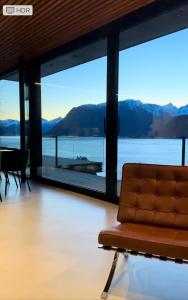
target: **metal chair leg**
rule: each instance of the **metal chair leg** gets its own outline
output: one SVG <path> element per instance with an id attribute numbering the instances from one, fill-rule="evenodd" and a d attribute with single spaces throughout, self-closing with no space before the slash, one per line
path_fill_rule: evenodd
<path id="1" fill-rule="evenodd" d="M 5 174 L 5 197 L 7 194 L 7 186 L 9 183 L 9 179 L 7 171 Z"/>
<path id="2" fill-rule="evenodd" d="M 26 182 L 29 190 L 31 193 L 31 190 L 29 182 L 26 176 Z"/>
<path id="3" fill-rule="evenodd" d="M 14 180 L 17 188 L 18 188 L 18 185 L 15 174 L 13 173 Z"/>
<path id="4" fill-rule="evenodd" d="M 109 276 L 106 283 L 105 287 L 101 295 L 101 299 L 107 299 L 108 296 L 108 292 L 113 278 L 117 264 L 118 259 L 119 255 L 119 253 L 120 252 L 116 251 L 114 257 L 114 258 L 111 269 L 109 275 Z"/>
<path id="5" fill-rule="evenodd" d="M 10 184 L 9 176 L 8 175 L 8 171 L 7 173 L 7 183 Z"/>
<path id="6" fill-rule="evenodd" d="M 19 172 L 17 170 L 16 174 L 17 172 L 17 176 L 20 187 L 21 189 L 21 179 L 19 175 Z"/>
<path id="7" fill-rule="evenodd" d="M 4 172 L 5 179 L 7 183 L 7 184 L 11 184 L 10 183 L 8 175 L 8 172 L 6 172 L 8 171 Z"/>

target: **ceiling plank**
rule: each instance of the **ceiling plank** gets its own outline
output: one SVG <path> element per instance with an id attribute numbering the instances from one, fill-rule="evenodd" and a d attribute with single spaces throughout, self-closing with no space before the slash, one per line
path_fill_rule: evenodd
<path id="1" fill-rule="evenodd" d="M 48 1 L 44 0 L 22 0 L 16 1 L 12 0 L 4 1 L 4 0 L 0 2 L 7 5 L 16 4 L 32 4 L 34 8 L 34 15 L 29 17 L 6 17 L 1 14 L 0 17 L 0 42 L 0 73 L 15 66 L 17 63 L 20 56 L 27 60 L 47 52 L 100 27 L 132 12 L 146 5 L 150 4 L 157 0 L 102 0 L 52 0 Z"/>

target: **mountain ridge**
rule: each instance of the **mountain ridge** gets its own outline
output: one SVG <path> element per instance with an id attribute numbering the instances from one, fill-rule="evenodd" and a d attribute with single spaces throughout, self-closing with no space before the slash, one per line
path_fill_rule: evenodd
<path id="1" fill-rule="evenodd" d="M 147 103 L 143 103 L 141 100 L 127 99 L 118 102 L 120 125 L 120 136 L 125 137 L 151 137 L 164 135 L 165 132 L 170 132 L 170 127 L 174 128 L 175 124 L 180 128 L 175 131 L 180 135 L 182 131 L 181 127 L 187 125 L 188 113 L 188 105 L 177 107 L 170 102 L 168 104 L 162 105 Z M 106 103 L 102 103 L 98 104 L 86 104 L 74 107 L 70 110 L 64 118 L 60 117 L 50 120 L 42 119 L 42 132 L 43 136 L 60 135 L 85 136 L 104 136 L 104 122 L 106 106 Z M 10 119 L 8 120 L 0 120 L 0 135 L 19 135 L 19 121 Z M 165 131 L 165 126 L 169 129 Z"/>

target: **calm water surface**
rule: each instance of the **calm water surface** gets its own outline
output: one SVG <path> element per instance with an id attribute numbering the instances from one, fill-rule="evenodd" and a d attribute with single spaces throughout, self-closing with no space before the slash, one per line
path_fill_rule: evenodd
<path id="1" fill-rule="evenodd" d="M 178 139 L 134 139 L 118 138 L 118 178 L 121 178 L 121 173 L 122 165 L 126 162 L 151 163 L 164 164 L 177 165 L 181 165 L 181 153 L 182 141 Z M 88 160 L 92 161 L 103 162 L 103 172 L 99 173 L 100 176 L 105 176 L 105 162 L 106 158 L 105 156 L 106 142 L 104 138 L 100 137 L 58 137 L 58 157 L 73 158 L 73 159 L 86 157 Z M 42 145 L 42 151 L 43 155 L 55 156 L 55 138 L 43 138 Z M 20 141 L 19 137 L 0 137 L 0 146 L 20 148 Z M 188 147 L 186 147 L 186 164 L 188 164 Z"/>

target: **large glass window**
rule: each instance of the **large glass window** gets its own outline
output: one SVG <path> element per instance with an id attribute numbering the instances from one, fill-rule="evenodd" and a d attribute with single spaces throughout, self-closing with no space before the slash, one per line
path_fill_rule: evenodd
<path id="1" fill-rule="evenodd" d="M 0 79 L 0 147 L 20 148 L 20 117 L 19 94 L 19 76 L 17 71 L 13 73 L 9 74 Z"/>
<path id="2" fill-rule="evenodd" d="M 106 106 L 106 67 L 107 62 L 106 55 L 106 41 L 102 40 L 58 58 L 46 64 L 42 65 L 41 70 L 42 74 L 41 83 L 42 115 L 42 155 L 43 161 L 42 166 L 39 170 L 40 175 L 61 182 L 89 189 L 105 192 L 105 181 L 106 167 L 105 163 L 106 157 L 105 155 L 106 151 L 104 129 L 104 125 Z M 46 73 L 51 75 L 44 76 Z"/>
<path id="3" fill-rule="evenodd" d="M 173 165 L 181 165 L 182 161 L 182 138 L 188 136 L 188 87 L 187 83 L 188 77 L 188 63 L 187 59 L 188 47 L 188 30 L 186 29 L 130 48 L 120 51 L 119 76 L 119 107 L 120 129 L 118 141 L 118 184 L 121 180 L 121 175 L 122 165 L 129 162 L 142 163 L 149 163 Z M 124 38 L 122 33 L 119 38 Z"/>

